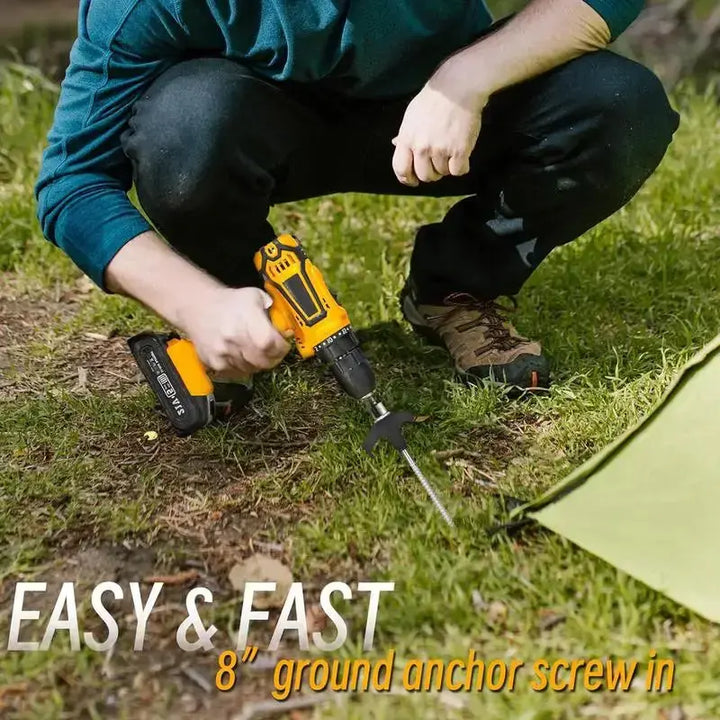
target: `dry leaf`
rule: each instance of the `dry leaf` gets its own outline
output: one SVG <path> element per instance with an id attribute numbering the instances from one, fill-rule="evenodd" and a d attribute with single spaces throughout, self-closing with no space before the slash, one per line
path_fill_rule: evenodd
<path id="1" fill-rule="evenodd" d="M 508 608 L 502 601 L 494 601 L 489 604 L 487 611 L 487 618 L 490 623 L 494 625 L 501 625 L 506 622 L 508 615 Z"/>
<path id="2" fill-rule="evenodd" d="M 26 693 L 28 689 L 28 683 L 23 681 L 0 687 L 0 702 L 1 704 L 5 696 L 18 695 L 22 695 Z M 0 710 L 3 706 L 0 704 Z"/>
<path id="3" fill-rule="evenodd" d="M 415 416 L 413 420 L 414 423 L 423 423 L 430 419 L 430 415 L 418 415 L 420 416 Z"/>
<path id="4" fill-rule="evenodd" d="M 471 596 L 474 609 L 479 612 L 487 608 L 487 604 L 484 600 L 481 593 L 477 590 L 473 590 Z"/>
<path id="5" fill-rule="evenodd" d="M 566 616 L 551 609 L 542 609 L 538 612 L 540 617 L 539 626 L 540 630 L 550 630 L 566 621 Z"/>
<path id="6" fill-rule="evenodd" d="M 325 613 L 319 605 L 312 605 L 307 608 L 306 613 L 308 636 L 315 632 L 322 632 L 327 627 L 328 621 L 327 615 Z"/>
<path id="7" fill-rule="evenodd" d="M 92 280 L 87 276 L 83 275 L 82 277 L 78 279 L 75 283 L 75 288 L 78 293 L 82 295 L 88 294 L 96 289 L 96 287 Z"/>
<path id="8" fill-rule="evenodd" d="M 681 705 L 677 705 L 668 708 L 664 708 L 660 710 L 659 716 L 660 720 L 687 720 L 687 716 L 682 706 Z"/>
<path id="9" fill-rule="evenodd" d="M 229 579 L 233 589 L 243 593 L 246 582 L 259 582 L 268 581 L 277 583 L 275 592 L 269 593 L 259 593 L 254 596 L 253 605 L 259 609 L 279 608 L 284 604 L 286 596 L 293 581 L 293 577 L 289 568 L 278 560 L 262 554 L 255 554 L 240 564 L 236 564 L 229 573 Z"/>
<path id="10" fill-rule="evenodd" d="M 156 441 L 159 437 L 157 432 L 155 431 L 148 431 L 144 433 L 144 435 L 145 439 L 151 442 Z"/>

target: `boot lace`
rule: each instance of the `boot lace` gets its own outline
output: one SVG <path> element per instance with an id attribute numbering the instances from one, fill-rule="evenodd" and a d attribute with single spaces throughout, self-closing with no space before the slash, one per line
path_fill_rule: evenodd
<path id="1" fill-rule="evenodd" d="M 444 316 L 436 316 L 432 319 L 441 319 L 446 322 L 464 311 L 470 311 L 475 313 L 475 317 L 454 327 L 460 334 L 478 327 L 484 327 L 484 335 L 488 338 L 488 342 L 482 347 L 475 349 L 475 355 L 479 356 L 492 349 L 504 351 L 509 351 L 527 342 L 524 338 L 512 335 L 510 330 L 507 316 L 517 310 L 517 300 L 513 297 L 509 297 L 511 305 L 505 305 L 495 300 L 481 300 L 468 293 L 458 292 L 447 296 L 444 301 L 444 305 L 452 309 Z"/>

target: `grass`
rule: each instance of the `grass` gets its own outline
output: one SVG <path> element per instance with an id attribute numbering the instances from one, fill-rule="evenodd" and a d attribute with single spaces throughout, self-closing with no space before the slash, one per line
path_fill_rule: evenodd
<path id="1" fill-rule="evenodd" d="M 677 682 L 673 693 L 479 693 L 461 697 L 464 707 L 448 708 L 435 696 L 358 698 L 317 712 L 318 716 L 357 718 L 475 717 L 532 720 L 575 718 L 710 718 L 719 716 L 720 633 L 716 627 L 551 533 L 489 539 L 485 531 L 501 517 L 496 500 L 474 482 L 487 472 L 509 494 L 528 499 L 550 486 L 635 422 L 654 404 L 679 367 L 720 329 L 720 207 L 715 199 L 720 178 L 720 109 L 713 98 L 686 89 L 674 98 L 683 115 L 683 124 L 663 165 L 631 205 L 579 241 L 554 253 L 523 290 L 517 326 L 543 342 L 553 361 L 555 384 L 549 396 L 514 403 L 491 388 L 459 387 L 443 352 L 423 346 L 400 320 L 396 299 L 407 265 L 414 227 L 440 216 L 450 201 L 338 196 L 274 209 L 274 226 L 300 235 L 361 328 L 387 404 L 431 417 L 409 431 L 413 454 L 435 481 L 459 523 L 457 536 L 449 535 L 416 482 L 389 451 L 370 459 L 360 451 L 368 421 L 318 367 L 293 361 L 258 381 L 258 398 L 247 412 L 228 426 L 212 428 L 187 441 L 174 438 L 158 418 L 123 346 L 122 337 L 159 323 L 131 301 L 88 291 L 67 259 L 42 240 L 36 227 L 31 189 L 55 98 L 54 89 L 30 69 L 4 67 L 0 80 L 0 472 L 0 626 L 5 630 L 12 586 L 18 578 L 77 579 L 82 588 L 113 576 L 130 580 L 196 566 L 222 602 L 214 618 L 223 631 L 231 625 L 238 598 L 227 582 L 228 569 L 263 543 L 282 546 L 275 554 L 291 566 L 295 577 L 317 588 L 329 579 L 392 579 L 398 587 L 378 616 L 379 648 L 396 647 L 399 656 L 464 657 L 471 646 L 485 657 L 631 656 L 643 660 L 651 647 L 676 659 Z M 123 645 L 111 660 L 54 646 L 50 654 L 0 656 L 0 701 L 11 718 L 228 716 L 253 694 L 267 696 L 267 678 L 253 676 L 232 698 L 205 694 L 178 672 L 185 659 L 173 653 L 172 602 L 167 623 L 155 623 L 149 652 L 135 658 Z M 347 655 L 359 650 L 362 610 L 350 609 L 356 622 Z M 474 454 L 441 462 L 433 451 L 468 450 Z M 212 679 L 213 657 L 190 659 Z M 161 433 L 157 443 L 143 437 L 147 429 Z M 85 602 L 80 617 L 92 623 Z M 550 628 L 548 615 L 564 619 Z"/>

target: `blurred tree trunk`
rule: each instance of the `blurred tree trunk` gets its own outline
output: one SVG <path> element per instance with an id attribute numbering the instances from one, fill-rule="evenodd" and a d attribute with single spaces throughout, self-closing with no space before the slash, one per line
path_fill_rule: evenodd
<path id="1" fill-rule="evenodd" d="M 706 77 L 720 72 L 720 5 L 714 0 L 707 2 L 700 0 L 670 0 L 650 2 L 638 19 L 618 41 L 618 49 L 644 61 L 659 73 L 667 85 L 671 87 L 684 77 Z"/>

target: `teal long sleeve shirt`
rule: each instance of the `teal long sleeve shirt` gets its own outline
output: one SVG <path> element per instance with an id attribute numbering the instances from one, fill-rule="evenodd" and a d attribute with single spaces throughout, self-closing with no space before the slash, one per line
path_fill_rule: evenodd
<path id="1" fill-rule="evenodd" d="M 126 196 L 132 184 L 132 168 L 122 149 L 121 136 L 127 127 L 135 101 L 159 75 L 186 57 L 203 53 L 219 55 L 242 62 L 259 75 L 278 82 L 325 83 L 327 87 L 359 97 L 383 97 L 413 92 L 423 85 L 439 62 L 460 48 L 466 46 L 491 25 L 491 16 L 483 0 L 80 0 L 78 37 L 73 47 L 37 185 L 38 214 L 45 236 L 65 251 L 100 287 L 104 285 L 104 270 L 122 246 L 151 227 Z M 637 16 L 644 0 L 586 0 L 606 21 L 615 37 Z"/>

